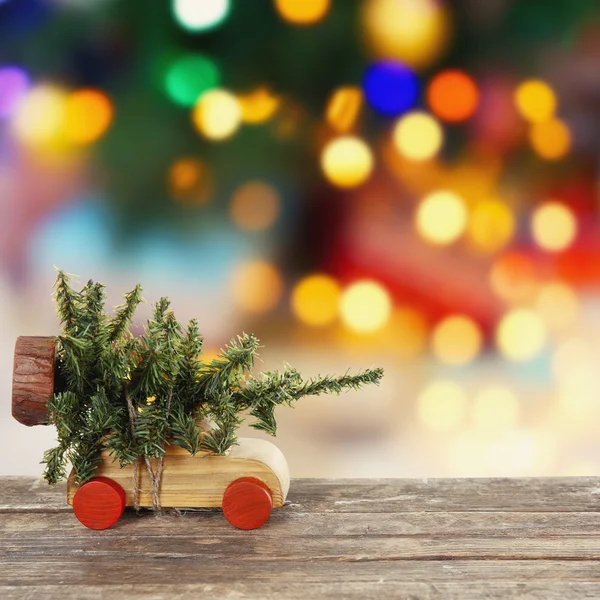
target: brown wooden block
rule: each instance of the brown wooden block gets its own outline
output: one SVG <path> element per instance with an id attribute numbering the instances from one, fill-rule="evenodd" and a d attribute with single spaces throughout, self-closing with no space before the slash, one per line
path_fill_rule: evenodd
<path id="1" fill-rule="evenodd" d="M 12 416 L 21 423 L 28 426 L 48 424 L 47 402 L 54 392 L 55 380 L 55 337 L 39 337 L 23 336 L 17 338 L 14 357 L 12 397 Z"/>

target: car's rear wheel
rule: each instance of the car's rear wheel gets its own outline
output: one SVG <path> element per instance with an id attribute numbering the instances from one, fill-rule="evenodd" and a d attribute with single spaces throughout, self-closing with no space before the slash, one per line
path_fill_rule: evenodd
<path id="1" fill-rule="evenodd" d="M 269 518 L 273 504 L 270 490 L 262 481 L 251 477 L 245 477 L 233 481 L 227 488 L 223 497 L 222 506 L 224 514 L 229 523 L 240 529 L 249 530 L 258 528 L 264 524 Z"/>
<path id="2" fill-rule="evenodd" d="M 106 529 L 114 525 L 123 513 L 126 502 L 126 496 L 122 487 L 114 481 L 105 477 L 96 477 L 83 484 L 76 492 L 73 499 L 73 509 L 76 517 L 83 525 L 91 529 L 98 530 Z"/>

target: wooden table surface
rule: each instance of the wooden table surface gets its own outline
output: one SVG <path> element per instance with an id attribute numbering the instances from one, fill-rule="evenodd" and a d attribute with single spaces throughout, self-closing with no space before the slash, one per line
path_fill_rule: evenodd
<path id="1" fill-rule="evenodd" d="M 116 526 L 100 533 L 82 528 L 65 502 L 63 486 L 52 489 L 29 478 L 0 478 L 0 598 L 38 599 L 161 598 L 236 598 L 317 600 L 321 598 L 387 598 L 479 600 L 486 598 L 533 598 L 541 600 L 600 597 L 600 479 L 593 478 L 389 480 L 293 480 L 286 507 L 275 510 L 265 527 L 254 531 L 238 531 L 229 525 L 218 510 L 163 514 L 126 512 Z"/>

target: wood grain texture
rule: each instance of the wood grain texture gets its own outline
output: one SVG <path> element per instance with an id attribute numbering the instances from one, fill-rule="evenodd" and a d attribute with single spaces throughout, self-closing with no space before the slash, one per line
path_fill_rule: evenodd
<path id="1" fill-rule="evenodd" d="M 283 507 L 289 487 L 289 470 L 284 456 L 274 444 L 265 440 L 250 438 L 239 438 L 238 443 L 227 456 L 211 456 L 202 452 L 192 456 L 185 450 L 176 446 L 170 446 L 166 449 L 162 482 L 159 495 L 162 507 L 191 508 L 201 508 L 220 507 L 226 488 L 235 480 L 244 477 L 251 477 L 259 480 L 267 486 L 272 496 L 273 507 Z M 102 455 L 103 459 L 96 472 L 96 476 L 109 478 L 117 483 L 126 491 L 126 506 L 133 506 L 134 471 L 132 465 L 121 469 L 105 450 Z M 140 487 L 139 506 L 152 507 L 151 484 L 147 469 L 141 464 L 138 473 Z M 70 505 L 78 488 L 72 474 L 67 483 L 67 500 Z M 156 468 L 155 461 L 151 461 L 155 472 Z"/>
<path id="2" fill-rule="evenodd" d="M 47 401 L 54 392 L 55 378 L 55 337 L 41 337 L 23 336 L 17 338 L 15 347 L 12 388 L 12 416 L 21 423 L 28 426 L 48 424 Z"/>
<path id="3" fill-rule="evenodd" d="M 52 490 L 30 479 L 8 478 L 0 480 L 0 598 L 182 598 L 186 597 L 287 599 L 352 598 L 448 599 L 453 600 L 508 599 L 565 600 L 600 597 L 600 483 L 596 478 L 467 480 L 293 480 L 287 505 L 272 513 L 265 526 L 253 531 L 233 530 L 218 509 L 163 513 L 126 511 L 113 528 L 96 532 L 82 528 L 64 501 L 65 486 Z"/>

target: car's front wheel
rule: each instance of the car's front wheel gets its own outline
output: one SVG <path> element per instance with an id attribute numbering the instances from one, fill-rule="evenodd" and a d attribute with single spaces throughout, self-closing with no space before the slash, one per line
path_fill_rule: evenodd
<path id="1" fill-rule="evenodd" d="M 230 524 L 240 529 L 250 530 L 261 527 L 269 518 L 273 504 L 270 489 L 261 481 L 252 477 L 244 477 L 233 481 L 227 488 L 224 494 L 222 504 L 223 513 Z"/>

